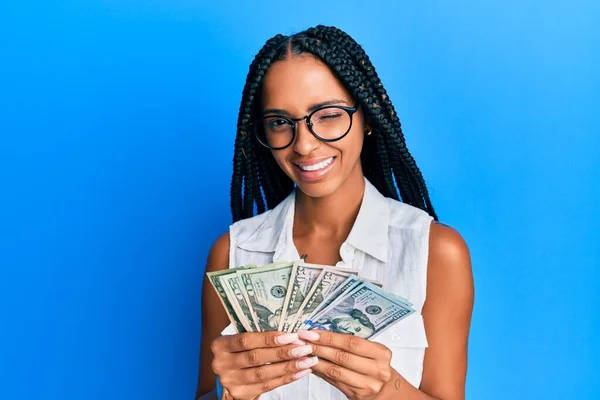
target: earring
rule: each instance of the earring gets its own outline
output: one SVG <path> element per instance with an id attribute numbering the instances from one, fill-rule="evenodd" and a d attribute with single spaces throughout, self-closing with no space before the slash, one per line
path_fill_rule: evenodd
<path id="1" fill-rule="evenodd" d="M 367 135 L 371 135 L 372 133 L 372 131 L 370 130 L 365 134 Z"/>

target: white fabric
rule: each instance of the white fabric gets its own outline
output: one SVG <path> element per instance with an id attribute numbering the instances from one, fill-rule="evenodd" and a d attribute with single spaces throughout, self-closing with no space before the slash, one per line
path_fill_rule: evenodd
<path id="1" fill-rule="evenodd" d="M 356 221 L 348 237 L 340 249 L 341 260 L 336 266 L 359 269 L 362 276 L 382 282 L 385 289 L 410 300 L 417 312 L 408 317 L 372 339 L 385 345 L 393 351 L 391 366 L 418 389 L 421 381 L 424 353 L 428 345 L 421 312 L 426 293 L 426 280 L 430 223 L 433 219 L 427 213 L 413 206 L 382 196 L 369 181 L 365 178 L 365 192 Z M 230 226 L 230 268 L 252 263 L 261 265 L 283 260 L 296 260 L 300 258 L 293 242 L 292 231 L 295 206 L 295 190 L 274 209 L 251 218 L 239 221 Z M 347 398 L 339 390 L 312 373 L 302 379 L 262 395 L 260 400 L 283 399 L 339 400 Z"/>

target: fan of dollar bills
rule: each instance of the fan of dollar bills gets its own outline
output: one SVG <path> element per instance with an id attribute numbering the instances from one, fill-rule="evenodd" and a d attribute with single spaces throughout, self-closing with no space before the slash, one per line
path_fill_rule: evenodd
<path id="1" fill-rule="evenodd" d="M 289 262 L 280 262 L 263 266 L 247 265 L 236 268 L 206 273 L 218 294 L 233 325 L 238 332 L 256 332 L 278 330 L 292 333 L 301 330 L 321 329 L 354 335 L 368 339 L 415 312 L 409 301 L 383 289 L 382 284 L 359 276 L 357 270 L 305 263 L 303 259 Z"/>

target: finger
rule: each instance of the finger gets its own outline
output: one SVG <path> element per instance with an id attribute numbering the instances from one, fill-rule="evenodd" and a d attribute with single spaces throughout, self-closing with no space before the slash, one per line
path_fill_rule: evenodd
<path id="1" fill-rule="evenodd" d="M 277 347 L 253 349 L 248 351 L 235 353 L 231 354 L 231 364 L 233 368 L 238 369 L 253 367 L 269 363 L 285 361 L 293 359 L 298 359 L 311 353 L 312 349 L 312 345 L 298 346 L 294 344 Z"/>
<path id="2" fill-rule="evenodd" d="M 240 370 L 241 374 L 239 383 L 250 384 L 265 382 L 286 375 L 293 374 L 312 367 L 318 363 L 318 357 L 311 357 L 309 358 L 303 358 L 296 360 L 291 360 L 286 362 L 282 362 L 250 368 Z"/>
<path id="3" fill-rule="evenodd" d="M 277 331 L 271 331 L 267 332 L 249 332 L 233 335 L 223 336 L 216 340 L 217 346 L 221 346 L 223 350 L 230 353 L 247 351 L 253 349 L 275 347 L 289 344 L 299 340 L 298 335 L 295 333 L 290 334 Z"/>
<path id="4" fill-rule="evenodd" d="M 350 353 L 358 355 L 366 358 L 375 359 L 379 358 L 383 351 L 390 351 L 387 348 L 379 343 L 370 341 L 350 334 L 337 333 L 323 330 L 313 330 L 309 331 L 299 331 L 297 332 L 300 339 L 314 343 L 336 348 L 344 350 Z"/>
<path id="5" fill-rule="evenodd" d="M 337 388 L 348 398 L 355 398 L 354 394 L 355 394 L 356 389 L 349 386 L 343 383 L 336 381 L 333 379 L 323 375 L 322 374 L 315 371 L 313 371 L 314 375 L 315 375 L 321 378 L 326 381 L 333 386 Z"/>
<path id="6" fill-rule="evenodd" d="M 361 374 L 368 375 L 374 375 L 381 367 L 375 360 L 357 355 L 349 352 L 342 349 L 318 344 L 313 344 L 313 349 L 312 354 L 318 357 Z"/>
<path id="7" fill-rule="evenodd" d="M 356 390 L 360 390 L 361 388 L 370 387 L 373 380 L 371 377 L 355 372 L 326 360 L 320 359 L 318 364 L 317 364 L 312 368 L 314 372 L 338 382 L 340 382 Z"/>
<path id="8" fill-rule="evenodd" d="M 268 392 L 273 390 L 281 386 L 291 383 L 304 377 L 310 373 L 312 369 L 306 369 L 301 371 L 300 371 L 293 374 L 289 374 L 263 382 L 251 385 L 248 387 L 252 393 L 257 393 L 259 394 Z M 235 399 L 236 396 L 231 391 L 231 393 Z"/>

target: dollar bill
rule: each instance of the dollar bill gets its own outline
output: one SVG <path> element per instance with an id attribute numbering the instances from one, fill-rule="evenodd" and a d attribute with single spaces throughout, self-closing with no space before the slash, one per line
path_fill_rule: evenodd
<path id="1" fill-rule="evenodd" d="M 240 318 L 228 296 L 224 286 L 219 278 L 229 275 L 236 275 L 236 269 L 228 269 L 214 272 L 207 272 L 208 278 L 218 295 L 225 309 L 226 314 L 233 325 L 239 333 L 245 332 L 248 330 L 244 323 L 240 319 Z M 254 264 L 249 264 L 238 268 L 251 268 L 255 266 Z"/>
<path id="2" fill-rule="evenodd" d="M 368 339 L 382 332 L 390 326 L 412 314 L 414 310 L 376 286 L 368 282 L 363 282 L 344 296 L 338 299 L 308 322 L 310 329 L 322 329 L 340 333 L 345 333 Z"/>
<path id="3" fill-rule="evenodd" d="M 293 264 L 293 262 L 271 264 L 266 266 L 238 272 L 238 275 L 244 288 L 244 294 L 248 301 L 248 306 L 256 324 L 257 330 L 264 331 L 276 330 L 278 329 L 284 302 Z"/>
<path id="4" fill-rule="evenodd" d="M 363 280 L 371 283 L 381 288 L 383 288 L 383 283 L 380 282 L 375 280 L 364 277 L 362 277 Z"/>
<path id="5" fill-rule="evenodd" d="M 298 331 L 304 322 L 313 312 L 318 305 L 322 302 L 341 284 L 351 275 L 359 275 L 357 270 L 338 268 L 325 268 L 321 273 L 307 295 L 303 303 L 301 304 L 291 325 L 287 332 L 293 333 Z"/>
<path id="6" fill-rule="evenodd" d="M 325 267 L 324 265 L 310 264 L 299 261 L 294 263 L 291 274 L 279 325 L 278 330 L 287 332 L 295 318 L 296 314 L 309 291 Z"/>
<path id="7" fill-rule="evenodd" d="M 365 279 L 354 275 L 351 275 L 334 290 L 330 292 L 328 296 L 314 308 L 313 312 L 308 316 L 304 318 L 306 318 L 299 329 L 307 329 L 310 327 L 307 323 L 307 321 L 311 320 L 314 315 L 316 315 L 330 305 L 336 300 L 342 296 L 347 292 L 353 289 L 362 282 L 361 279 Z"/>
<path id="8" fill-rule="evenodd" d="M 244 295 L 244 290 L 239 277 L 236 273 L 219 277 L 222 283 L 225 291 L 234 309 L 238 314 L 238 318 L 242 324 L 246 326 L 247 331 L 252 332 L 257 332 L 259 331 L 250 309 L 247 298 Z"/>
<path id="9" fill-rule="evenodd" d="M 310 316 L 308 316 L 299 329 L 309 329 L 310 327 L 307 322 L 315 318 L 313 317 L 318 314 L 331 305 L 335 301 L 343 297 L 348 292 L 353 290 L 364 281 L 369 282 L 379 287 L 381 287 L 377 281 L 371 280 L 364 277 L 350 276 L 333 292 L 322 302 L 317 306 Z M 400 296 L 390 292 L 386 292 L 386 294 L 393 297 L 408 308 L 412 308 L 412 303 Z"/>

